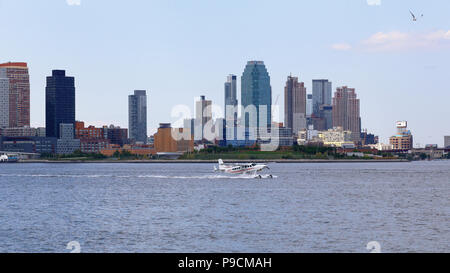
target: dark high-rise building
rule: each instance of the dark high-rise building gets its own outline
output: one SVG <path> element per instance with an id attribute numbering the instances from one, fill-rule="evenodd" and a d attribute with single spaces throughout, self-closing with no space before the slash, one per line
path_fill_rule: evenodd
<path id="1" fill-rule="evenodd" d="M 74 77 L 66 77 L 66 72 L 63 70 L 52 70 L 52 76 L 47 77 L 46 95 L 46 137 L 55 137 L 60 138 L 60 124 L 73 124 L 73 128 L 75 128 L 75 82 Z"/>
<path id="2" fill-rule="evenodd" d="M 250 127 L 254 127 L 258 129 L 258 133 L 261 127 L 265 127 L 270 128 L 272 120 L 271 112 L 272 98 L 272 91 L 270 83 L 270 77 L 265 65 L 263 61 L 249 61 L 246 66 L 241 79 L 241 97 L 242 111 L 241 118 L 244 123 L 246 128 Z"/>
<path id="3" fill-rule="evenodd" d="M 297 135 L 300 130 L 306 128 L 306 89 L 303 82 L 298 82 L 298 78 L 296 77 L 289 76 L 286 83 L 285 90 L 285 119 L 284 126 L 292 131 L 294 135 Z"/>
<path id="4" fill-rule="evenodd" d="M 145 90 L 135 90 L 133 95 L 129 95 L 129 138 L 136 142 L 147 143 L 148 138 L 147 135 L 147 96 Z"/>
<path id="5" fill-rule="evenodd" d="M 323 131 L 327 130 L 333 127 L 332 120 L 332 83 L 325 79 L 319 80 L 313 80 L 313 85 L 312 118 L 312 122 L 315 130 Z"/>
<path id="6" fill-rule="evenodd" d="M 5 63 L 0 65 L 0 79 L 9 79 L 8 87 L 9 89 L 8 104 L 8 119 L 9 127 L 23 127 L 30 126 L 30 84 L 27 63 Z M 5 117 L 4 113 L 2 117 Z"/>
<path id="7" fill-rule="evenodd" d="M 320 116 L 320 106 L 323 105 L 331 105 L 332 103 L 332 83 L 325 79 L 320 79 L 322 80 L 313 80 L 313 95 L 313 114 L 316 116 Z"/>
<path id="8" fill-rule="evenodd" d="M 333 115 L 333 127 L 342 127 L 344 130 L 352 132 L 352 140 L 355 142 L 359 142 L 361 134 L 360 102 L 358 98 L 354 88 L 349 88 L 346 86 L 338 88 L 333 99 L 333 107 L 332 111 Z"/>
<path id="9" fill-rule="evenodd" d="M 225 107 L 224 111 L 225 115 L 225 124 L 226 132 L 228 131 L 230 135 L 226 133 L 223 135 L 228 138 L 236 139 L 237 135 L 237 117 L 238 119 L 237 113 L 238 109 L 237 90 L 237 76 L 233 75 L 229 75 L 226 82 L 224 86 L 225 96 Z"/>

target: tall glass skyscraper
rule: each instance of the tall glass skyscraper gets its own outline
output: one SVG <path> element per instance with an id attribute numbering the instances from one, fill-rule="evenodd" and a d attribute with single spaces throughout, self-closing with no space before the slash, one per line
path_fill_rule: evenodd
<path id="1" fill-rule="evenodd" d="M 230 135 L 227 133 L 224 134 L 228 140 L 230 138 L 236 139 L 237 135 L 237 113 L 238 109 L 237 90 L 237 76 L 233 75 L 229 75 L 225 83 L 224 87 L 225 99 L 224 98 L 225 103 L 225 107 L 224 111 L 225 115 L 225 128 L 226 132 L 230 132 Z"/>
<path id="2" fill-rule="evenodd" d="M 55 137 L 60 138 L 60 124 L 73 124 L 73 128 L 75 128 L 75 82 L 74 77 L 66 77 L 66 72 L 63 70 L 52 70 L 52 76 L 47 77 L 46 95 L 46 137 Z"/>
<path id="3" fill-rule="evenodd" d="M 321 105 L 331 105 L 332 103 L 332 83 L 325 79 L 320 79 L 322 80 L 313 80 L 313 113 L 317 116 L 319 116 L 319 109 Z"/>
<path id="4" fill-rule="evenodd" d="M 265 66 L 263 61 L 249 61 L 246 66 L 241 79 L 241 99 L 242 109 L 241 118 L 245 125 L 246 128 L 251 127 L 256 127 L 258 130 L 265 127 L 270 128 L 272 119 L 271 113 L 272 97 L 272 91 L 270 83 L 270 77 Z"/>
<path id="5" fill-rule="evenodd" d="M 129 95 L 129 138 L 136 142 L 143 143 L 147 143 L 147 96 L 145 90 L 135 90 L 133 95 Z"/>
<path id="6" fill-rule="evenodd" d="M 319 80 L 313 80 L 313 116 L 313 123 L 316 130 L 327 130 L 333 127 L 332 120 L 332 83 L 325 79 Z"/>

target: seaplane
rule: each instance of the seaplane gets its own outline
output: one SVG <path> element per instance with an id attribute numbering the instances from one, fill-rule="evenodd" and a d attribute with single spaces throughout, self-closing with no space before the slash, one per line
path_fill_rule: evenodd
<path id="1" fill-rule="evenodd" d="M 260 179 L 265 178 L 273 178 L 272 174 L 268 175 L 261 175 L 257 173 L 260 172 L 266 169 L 270 169 L 267 165 L 263 164 L 250 163 L 240 164 L 230 164 L 228 165 L 224 163 L 222 159 L 219 159 L 218 163 L 220 164 L 217 168 L 215 165 L 214 170 L 216 172 L 221 172 L 229 174 L 238 175 L 250 175 Z"/>

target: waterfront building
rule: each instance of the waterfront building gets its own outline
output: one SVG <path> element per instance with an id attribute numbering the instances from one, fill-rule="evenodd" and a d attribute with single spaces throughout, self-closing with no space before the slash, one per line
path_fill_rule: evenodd
<path id="1" fill-rule="evenodd" d="M 288 76 L 285 88 L 285 94 L 284 92 L 285 100 L 284 111 L 285 115 L 284 117 L 285 121 L 284 124 L 286 128 L 290 128 L 295 134 L 302 129 L 305 129 L 307 125 L 306 122 L 306 89 L 303 82 L 299 82 L 297 77 Z"/>
<path id="2" fill-rule="evenodd" d="M 157 153 L 152 145 L 136 144 L 130 145 L 132 144 L 125 144 L 124 146 L 120 146 L 115 144 L 111 144 L 106 148 L 101 150 L 100 153 L 108 157 L 112 157 L 117 153 L 121 153 L 125 152 L 129 153 L 133 155 L 146 157 L 150 158 Z"/>
<path id="3" fill-rule="evenodd" d="M 397 130 L 397 134 L 391 137 L 390 142 L 391 146 L 392 144 L 393 150 L 402 151 L 408 151 L 412 149 L 413 149 L 413 137 L 410 130 L 408 130 L 407 122 L 405 121 L 400 121 L 396 123 Z"/>
<path id="4" fill-rule="evenodd" d="M 147 141 L 147 96 L 145 90 L 135 90 L 133 95 L 129 95 L 129 138 L 136 143 L 140 143 L 145 144 Z"/>
<path id="5" fill-rule="evenodd" d="M 422 159 L 423 154 L 424 156 L 425 154 L 426 158 L 433 160 L 446 158 L 447 154 L 445 150 L 446 149 L 440 149 L 436 147 L 435 148 L 435 144 L 432 144 L 433 147 L 423 148 L 413 149 L 408 153 L 411 155 L 416 159 Z"/>
<path id="6" fill-rule="evenodd" d="M 108 148 L 110 143 L 107 139 L 97 138 L 83 138 L 85 139 L 80 139 L 80 148 L 81 152 L 86 153 L 93 153 L 97 154 L 101 152 L 103 150 Z"/>
<path id="7" fill-rule="evenodd" d="M 196 107 L 195 111 L 196 111 L 195 121 L 194 136 L 196 141 L 203 141 L 207 140 L 211 141 L 213 140 L 212 131 L 213 124 L 212 123 L 212 100 L 206 100 L 206 96 L 200 96 L 200 100 L 196 101 Z"/>
<path id="8" fill-rule="evenodd" d="M 75 124 L 75 138 L 80 139 L 106 139 L 104 128 L 96 128 L 95 126 L 91 126 L 85 127 L 85 123 L 81 121 L 76 121 Z"/>
<path id="9" fill-rule="evenodd" d="M 112 125 L 108 126 L 104 126 L 99 128 L 92 126 L 85 127 L 85 123 L 77 120 L 75 131 L 75 138 L 80 139 L 81 141 L 81 151 L 87 153 L 99 153 L 103 149 L 109 148 L 109 144 L 113 144 L 117 145 L 122 146 L 128 143 L 128 129 L 123 129 L 119 127 Z"/>
<path id="10" fill-rule="evenodd" d="M 27 127 L 7 128 L 0 129 L 0 135 L 11 137 L 31 137 L 38 136 L 36 128 L 28 127 L 27 125 Z"/>
<path id="11" fill-rule="evenodd" d="M 84 153 L 100 153 L 101 150 L 107 148 L 109 144 L 109 140 L 107 138 L 106 131 L 102 128 L 96 128 L 95 126 L 91 126 L 85 127 L 85 123 L 80 121 L 76 121 L 75 126 L 75 138 L 80 140 L 80 150 Z"/>
<path id="12" fill-rule="evenodd" d="M 52 76 L 47 77 L 46 95 L 46 137 L 54 137 L 61 138 L 60 132 L 61 127 L 60 124 L 72 124 L 73 130 L 75 126 L 75 81 L 74 77 L 67 77 L 65 70 L 52 70 Z"/>
<path id="13" fill-rule="evenodd" d="M 237 91 L 237 76 L 233 75 L 229 75 L 225 83 L 224 88 L 225 100 L 224 98 L 225 103 L 224 114 L 225 120 L 224 129 L 227 132 L 222 133 L 225 139 L 236 139 L 237 137 L 238 108 Z"/>
<path id="14" fill-rule="evenodd" d="M 174 140 L 173 135 L 174 131 L 177 130 L 180 135 L 184 133 L 182 128 L 177 129 L 172 129 L 171 124 L 169 123 L 161 123 L 156 134 L 154 136 L 154 146 L 157 153 L 168 153 L 189 152 L 193 152 L 194 148 L 194 140 L 187 140 L 183 139 L 179 140 Z"/>
<path id="15" fill-rule="evenodd" d="M 110 144 L 115 144 L 121 146 L 128 144 L 128 129 L 119 127 L 119 126 L 110 125 L 109 127 L 105 126 L 103 127 L 104 133 Z"/>
<path id="16" fill-rule="evenodd" d="M 325 146 L 338 147 L 344 147 L 348 145 L 352 145 L 354 144 L 352 138 L 352 132 L 348 130 L 344 130 L 342 127 L 335 127 L 326 131 L 319 131 L 318 136 L 321 141 Z"/>
<path id="17" fill-rule="evenodd" d="M 9 127 L 9 79 L 5 78 L 0 78 L 0 128 L 4 128 Z"/>
<path id="18" fill-rule="evenodd" d="M 373 134 L 369 134 L 367 131 L 367 129 L 366 129 L 361 132 L 361 138 L 360 136 L 361 141 L 361 145 L 364 146 L 375 144 L 377 144 L 379 140 L 378 137 Z"/>
<path id="19" fill-rule="evenodd" d="M 370 149 L 375 149 L 379 151 L 391 151 L 393 150 L 393 146 L 392 144 L 388 144 L 382 143 L 378 142 L 380 143 L 373 144 L 369 144 L 368 147 L 372 148 Z"/>
<path id="20" fill-rule="evenodd" d="M 0 150 L 2 151 L 19 153 L 54 154 L 56 153 L 57 143 L 57 138 L 47 137 L 25 136 L 16 137 L 0 136 Z"/>
<path id="21" fill-rule="evenodd" d="M 242 110 L 241 117 L 243 125 L 248 130 L 252 130 L 256 129 L 257 136 L 259 136 L 260 131 L 271 127 L 272 119 L 272 89 L 270 83 L 270 76 L 263 61 L 249 61 L 246 66 L 241 78 L 241 98 Z M 250 132 L 246 132 L 246 138 L 253 134 Z"/>
<path id="22" fill-rule="evenodd" d="M 444 147 L 446 148 L 450 148 L 450 136 L 445 136 L 444 139 Z"/>
<path id="23" fill-rule="evenodd" d="M 358 98 L 354 88 L 349 88 L 346 86 L 337 88 L 333 100 L 332 117 L 333 123 L 333 127 L 342 127 L 344 131 L 352 131 L 352 141 L 359 144 L 361 133 L 360 101 Z"/>
<path id="24" fill-rule="evenodd" d="M 297 142 L 298 145 L 306 145 L 310 143 L 311 142 L 315 143 L 320 142 L 320 141 L 319 137 L 318 139 L 319 131 L 315 130 L 313 125 L 309 125 L 307 129 L 302 129 L 296 134 L 298 135 Z"/>
<path id="25" fill-rule="evenodd" d="M 8 63 L 0 64 L 0 79 L 9 79 L 8 87 L 9 89 L 8 106 L 8 126 L 4 127 L 21 127 L 30 126 L 30 88 L 29 73 L 27 63 L 19 62 Z M 6 99 L 4 91 L 0 86 L 0 103 L 4 104 Z M 5 115 L 1 112 L 6 111 L 2 106 L 3 111 L 0 111 L 0 119 L 4 119 Z M 1 84 L 5 88 L 5 83 Z"/>
<path id="26" fill-rule="evenodd" d="M 60 155 L 64 155 L 71 154 L 78 150 L 80 150 L 81 146 L 80 145 L 80 140 L 74 138 L 74 124 L 72 123 L 64 124 L 66 123 L 60 123 L 59 128 L 60 128 L 59 132 L 59 136 L 60 136 L 57 140 L 57 148 L 56 153 Z"/>

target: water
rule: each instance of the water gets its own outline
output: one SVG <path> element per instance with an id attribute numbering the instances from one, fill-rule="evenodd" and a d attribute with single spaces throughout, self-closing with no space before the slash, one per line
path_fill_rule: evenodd
<path id="1" fill-rule="evenodd" d="M 369 241 L 379 241 L 383 252 L 450 252 L 450 161 L 433 162 L 391 163 L 271 164 L 271 172 L 277 178 L 261 180 L 213 174 L 213 164 L 0 164 L 0 252 L 68 252 L 65 245 L 72 241 L 79 241 L 82 252 L 364 252 Z"/>

